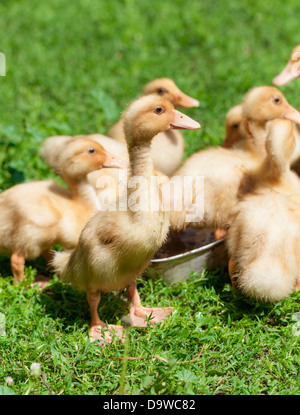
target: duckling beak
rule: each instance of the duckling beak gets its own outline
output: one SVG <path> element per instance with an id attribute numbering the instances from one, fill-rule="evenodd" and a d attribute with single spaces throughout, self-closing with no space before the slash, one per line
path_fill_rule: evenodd
<path id="1" fill-rule="evenodd" d="M 296 109 L 289 105 L 289 107 L 288 111 L 284 113 L 283 118 L 287 119 L 294 122 L 298 124 L 300 124 L 300 111 L 299 113 Z"/>
<path id="2" fill-rule="evenodd" d="M 175 110 L 171 110 L 174 112 L 174 119 L 170 124 L 170 128 L 175 129 L 197 129 L 201 128 L 201 125 L 197 122 L 184 114 L 174 109 Z"/>
<path id="3" fill-rule="evenodd" d="M 124 168 L 124 169 L 128 167 L 128 162 L 113 155 L 111 153 L 105 152 L 106 159 L 102 165 L 103 167 L 108 168 Z"/>
<path id="4" fill-rule="evenodd" d="M 296 62 L 289 61 L 285 68 L 283 69 L 281 73 L 274 78 L 272 82 L 274 86 L 280 86 L 284 85 L 300 76 L 300 65 L 299 63 L 298 68 Z M 294 66 L 295 64 L 296 63 L 296 66 Z"/>
<path id="5" fill-rule="evenodd" d="M 187 95 L 180 91 L 175 101 L 175 106 L 178 106 L 184 108 L 199 107 L 200 104 L 199 101 Z"/>

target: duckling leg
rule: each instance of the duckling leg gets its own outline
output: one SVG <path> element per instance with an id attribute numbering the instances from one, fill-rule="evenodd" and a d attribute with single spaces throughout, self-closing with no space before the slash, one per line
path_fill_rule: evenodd
<path id="1" fill-rule="evenodd" d="M 31 284 L 31 286 L 38 285 L 38 287 L 40 290 L 49 285 L 50 277 L 48 277 L 42 274 L 39 274 L 35 276 L 35 282 Z M 42 256 L 45 258 L 47 265 L 48 265 L 53 258 L 54 257 L 54 253 L 51 249 L 42 252 Z"/>
<path id="2" fill-rule="evenodd" d="M 127 295 L 130 302 L 131 300 L 130 311 L 130 317 L 132 326 L 145 327 L 148 325 L 148 322 L 153 323 L 164 322 L 168 316 L 172 313 L 174 309 L 173 307 L 159 308 L 147 308 L 142 306 L 136 283 L 134 283 L 127 288 Z"/>
<path id="3" fill-rule="evenodd" d="M 24 279 L 24 275 L 25 257 L 24 255 L 16 252 L 13 252 L 10 259 L 12 271 L 15 282 L 16 283 L 20 282 Z"/>
<path id="4" fill-rule="evenodd" d="M 232 258 L 230 258 L 228 265 L 228 271 L 231 281 L 233 287 L 236 288 L 236 284 L 233 278 L 234 273 L 235 269 L 235 264 L 236 266 L 234 259 Z"/>
<path id="5" fill-rule="evenodd" d="M 100 346 L 104 346 L 107 344 L 111 343 L 113 339 L 113 331 L 116 335 L 123 343 L 124 341 L 124 332 L 122 326 L 114 325 L 109 324 L 108 326 L 100 319 L 98 313 L 97 309 L 101 298 L 101 291 L 92 292 L 94 291 L 87 291 L 87 298 L 89 306 L 91 318 L 90 325 L 90 338 L 91 342 L 99 340 L 101 341 L 96 344 Z M 103 336 L 101 328 L 106 330 Z"/>

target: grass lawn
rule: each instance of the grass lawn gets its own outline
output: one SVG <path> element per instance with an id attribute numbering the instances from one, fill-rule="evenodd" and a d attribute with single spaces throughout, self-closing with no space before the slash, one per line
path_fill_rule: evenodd
<path id="1" fill-rule="evenodd" d="M 201 148 L 220 144 L 224 136 L 224 118 L 227 111 L 238 102 L 250 87 L 271 83 L 272 78 L 283 68 L 293 47 L 299 43 L 300 0 L 276 1 L 167 0 L 159 1 L 121 0 L 117 1 L 93 0 L 50 0 L 43 2 L 36 0 L 3 0 L 0 4 L 0 51 L 6 55 L 6 77 L 0 77 L 0 166 L 0 191 L 22 181 L 57 177 L 38 156 L 41 142 L 49 135 L 58 134 L 105 133 L 129 101 L 138 96 L 145 83 L 158 77 L 171 77 L 183 91 L 200 100 L 201 106 L 184 112 L 202 123 L 202 130 L 186 132 L 186 156 Z M 144 305 L 175 306 L 175 312 L 163 326 L 147 329 L 129 328 L 125 345 L 115 342 L 104 350 L 88 342 L 89 313 L 85 295 L 54 277 L 51 286 L 42 293 L 26 286 L 45 265 L 41 259 L 27 264 L 26 271 L 27 280 L 17 286 L 13 285 L 8 257 L 0 257 L 0 311 L 5 317 L 6 328 L 0 325 L 0 393 L 81 395 L 136 394 L 190 394 L 225 395 L 258 394 L 298 395 L 300 391 L 299 372 L 299 337 L 296 330 L 299 307 L 299 292 L 274 305 L 260 304 L 246 298 L 232 289 L 227 273 L 220 271 L 191 275 L 187 281 L 170 288 L 163 281 L 139 280 L 140 292 Z M 99 308 L 103 318 L 116 325 L 128 309 L 122 293 L 104 295 Z M 300 83 L 295 82 L 281 88 L 291 105 L 298 106 Z M 36 380 L 29 376 L 32 362 L 40 362 L 43 376 Z M 8 376 L 13 377 L 14 383 L 9 389 L 5 381 Z M 125 355 L 141 359 L 122 360 Z"/>

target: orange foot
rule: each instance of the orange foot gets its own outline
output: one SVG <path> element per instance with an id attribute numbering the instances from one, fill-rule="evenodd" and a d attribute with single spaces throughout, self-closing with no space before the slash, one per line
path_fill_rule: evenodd
<path id="1" fill-rule="evenodd" d="M 123 344 L 125 339 L 124 336 L 124 330 L 122 326 L 109 324 L 106 328 L 100 325 L 90 327 L 90 342 L 99 341 L 96 346 L 100 346 L 104 347 L 106 345 L 111 343 L 114 337 L 114 334 Z"/>
<path id="2" fill-rule="evenodd" d="M 41 275 L 40 274 L 35 276 L 35 282 L 29 285 L 32 287 L 34 286 L 38 286 L 39 290 L 41 290 L 48 285 L 49 285 L 50 277 L 45 277 L 47 276 Z"/>
<path id="3" fill-rule="evenodd" d="M 300 290 L 300 282 L 297 282 L 295 286 L 295 290 L 298 291 Z"/>
<path id="4" fill-rule="evenodd" d="M 214 232 L 214 236 L 216 241 L 220 240 L 226 237 L 227 231 L 225 229 L 221 228 L 217 228 Z"/>
<path id="5" fill-rule="evenodd" d="M 171 315 L 174 309 L 173 307 L 159 308 L 148 308 L 141 306 L 136 307 L 131 307 L 130 312 L 131 325 L 139 327 L 147 327 L 148 324 L 153 324 L 161 322 L 162 324 L 166 320 L 169 315 Z"/>

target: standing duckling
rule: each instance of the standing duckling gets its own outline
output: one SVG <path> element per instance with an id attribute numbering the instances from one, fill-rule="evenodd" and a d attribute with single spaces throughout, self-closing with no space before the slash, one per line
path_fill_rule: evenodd
<path id="1" fill-rule="evenodd" d="M 70 249 L 76 247 L 81 230 L 90 218 L 97 210 L 97 198 L 94 190 L 87 180 L 87 175 L 92 171 L 104 167 L 118 167 L 119 163 L 114 157 L 105 151 L 103 147 L 91 140 L 85 139 L 78 139 L 66 146 L 59 156 L 61 169 L 59 173 L 67 184 L 69 189 L 61 187 L 53 181 L 37 181 L 19 184 L 3 192 L 0 196 L 0 213 L 1 217 L 0 232 L 0 252 L 11 255 L 11 266 L 15 282 L 20 282 L 24 277 L 24 270 L 25 260 L 36 258 L 57 244 Z"/>
<path id="2" fill-rule="evenodd" d="M 292 123 L 287 120 L 273 120 L 271 124 L 266 143 L 267 156 L 261 167 L 247 177 L 248 188 L 246 193 L 236 207 L 236 213 L 227 235 L 226 242 L 230 258 L 229 271 L 233 284 L 246 295 L 261 301 L 276 302 L 288 296 L 296 289 L 300 289 L 300 180 L 290 169 L 290 158 L 294 150 L 295 142 Z"/>
<path id="3" fill-rule="evenodd" d="M 246 130 L 248 131 L 246 143 L 246 150 L 231 148 L 214 147 L 197 152 L 187 159 L 181 167 L 170 180 L 171 182 L 178 177 L 190 176 L 195 178 L 204 176 L 204 184 L 195 192 L 203 195 L 204 207 L 202 220 L 188 224 L 191 226 L 227 229 L 230 224 L 232 209 L 237 200 L 237 193 L 245 173 L 257 168 L 264 159 L 266 152 L 265 148 L 266 126 L 267 122 L 276 118 L 284 118 L 289 119 L 300 124 L 300 113 L 289 104 L 283 94 L 274 87 L 263 86 L 254 88 L 247 93 L 243 102 L 243 115 Z M 192 206 L 188 205 L 180 212 L 174 212 L 171 216 L 171 224 L 172 228 L 179 230 L 188 225 L 186 218 L 187 213 Z M 252 129 L 246 128 L 250 124 Z"/>
<path id="4" fill-rule="evenodd" d="M 151 144 L 151 155 L 153 162 L 154 168 L 167 176 L 172 175 L 179 166 L 182 160 L 184 152 L 184 139 L 182 135 L 179 131 L 168 130 L 155 136 Z M 159 78 L 147 84 L 144 89 L 143 94 L 145 96 L 155 94 L 169 100 L 175 107 L 190 108 L 199 106 L 199 101 L 183 93 L 170 78 Z M 123 130 L 122 119 L 111 127 L 107 134 L 111 137 L 125 144 L 125 138 Z"/>
<path id="5" fill-rule="evenodd" d="M 173 128 L 192 129 L 197 129 L 201 126 L 195 121 L 175 110 L 173 105 L 167 100 L 159 96 L 151 95 L 135 100 L 124 113 L 124 131 L 128 148 L 130 164 L 130 177 L 139 180 L 139 187 L 135 190 L 132 186 L 128 186 L 128 195 L 123 201 L 126 208 L 115 212 L 100 212 L 89 221 L 82 232 L 77 247 L 71 254 L 66 252 L 57 252 L 54 257 L 53 262 L 54 269 L 67 281 L 71 282 L 74 286 L 86 291 L 91 314 L 90 335 L 92 341 L 99 340 L 100 345 L 111 342 L 112 338 L 111 330 L 115 330 L 121 339 L 123 332 L 122 326 L 109 325 L 104 337 L 100 330 L 106 325 L 99 317 L 97 309 L 102 293 L 127 288 L 127 295 L 131 303 L 130 314 L 132 325 L 146 325 L 149 317 L 153 317 L 152 322 L 164 321 L 167 316 L 172 312 L 172 308 L 146 308 L 142 306 L 137 289 L 136 280 L 146 268 L 155 252 L 159 249 L 165 240 L 169 229 L 169 213 L 163 207 L 164 202 L 158 187 L 150 185 L 153 177 L 153 166 L 150 147 L 152 138 L 160 132 Z M 144 200 L 143 208 L 136 208 L 134 201 Z M 153 200 L 156 207 L 152 207 Z"/>

